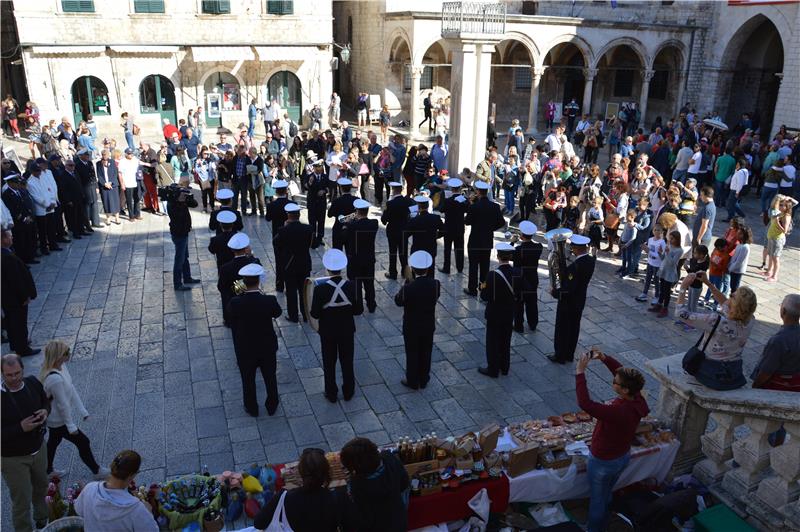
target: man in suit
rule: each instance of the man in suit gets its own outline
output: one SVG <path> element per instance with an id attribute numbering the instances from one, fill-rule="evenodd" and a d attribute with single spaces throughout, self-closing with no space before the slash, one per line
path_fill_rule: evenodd
<path id="1" fill-rule="evenodd" d="M 327 213 L 328 218 L 334 218 L 334 224 L 332 230 L 332 247 L 336 249 L 343 250 L 345 242 L 345 237 L 343 229 L 343 225 L 339 220 L 339 216 L 347 216 L 356 211 L 353 203 L 356 198 L 351 193 L 352 180 L 345 178 L 340 178 L 337 182 L 341 191 L 340 195 L 332 201 Z"/>
<path id="2" fill-rule="evenodd" d="M 4 177 L 4 181 L 7 186 L 2 192 L 2 199 L 9 211 L 14 223 L 12 231 L 17 256 L 27 264 L 39 264 L 35 254 L 36 244 L 36 233 L 35 220 L 32 205 L 32 201 L 25 187 L 22 175 L 14 173 Z"/>
<path id="3" fill-rule="evenodd" d="M 528 325 L 531 331 L 535 331 L 538 324 L 538 265 L 543 249 L 542 245 L 532 240 L 537 231 L 536 225 L 526 220 L 519 223 L 520 237 L 520 244 L 516 246 L 513 259 L 514 267 L 520 270 L 522 278 L 522 296 L 516 303 L 514 315 L 514 330 L 520 333 L 524 332 L 523 317 L 527 316 Z"/>
<path id="4" fill-rule="evenodd" d="M 282 258 L 280 266 L 283 270 L 281 274 L 285 282 L 286 292 L 287 320 L 295 323 L 299 323 L 298 304 L 299 299 L 299 311 L 305 321 L 307 321 L 303 291 L 305 279 L 310 276 L 312 266 L 310 252 L 310 248 L 313 242 L 314 236 L 310 226 L 300 222 L 300 208 L 295 202 L 285 203 L 284 210 L 287 216 L 287 220 L 284 226 L 279 228 L 273 240 L 273 245 Z"/>
<path id="5" fill-rule="evenodd" d="M 75 163 L 72 159 L 64 162 L 64 167 L 57 179 L 59 199 L 62 205 L 68 229 L 72 232 L 73 239 L 81 239 L 82 236 L 90 234 L 84 230 L 88 224 L 86 217 L 86 213 L 83 201 L 83 192 L 81 184 L 75 173 Z"/>
<path id="6" fill-rule="evenodd" d="M 386 232 L 389 248 L 389 268 L 384 277 L 395 280 L 397 276 L 396 263 L 399 255 L 401 273 L 406 265 L 407 259 L 403 237 L 410 213 L 409 208 L 414 205 L 414 200 L 402 194 L 402 183 L 393 180 L 389 185 L 391 189 L 391 195 L 381 216 L 381 221 L 386 227 Z"/>
<path id="7" fill-rule="evenodd" d="M 454 247 L 456 269 L 459 274 L 463 271 L 464 263 L 464 248 L 465 216 L 470 203 L 461 193 L 462 181 L 457 178 L 451 178 L 446 183 L 450 187 L 452 195 L 443 201 L 441 210 L 445 216 L 444 255 L 444 264 L 440 271 L 446 274 L 450 274 L 451 251 Z"/>
<path id="8" fill-rule="evenodd" d="M 586 293 L 594 271 L 596 259 L 588 254 L 589 238 L 581 235 L 573 235 L 570 240 L 570 249 L 575 258 L 567 267 L 559 289 L 551 293 L 558 301 L 554 337 L 553 337 L 555 353 L 546 357 L 553 362 L 563 364 L 572 363 L 580 332 L 580 323 L 586 299 Z"/>
<path id="9" fill-rule="evenodd" d="M 348 259 L 347 275 L 349 280 L 355 283 L 356 289 L 356 295 L 357 299 L 365 298 L 367 307 L 370 313 L 374 313 L 376 308 L 374 279 L 375 275 L 375 240 L 378 229 L 378 219 L 368 219 L 370 203 L 360 198 L 354 201 L 354 206 L 356 210 L 356 219 L 344 225 L 345 239 L 345 248 Z"/>
<path id="10" fill-rule="evenodd" d="M 99 213 L 99 208 L 97 194 L 97 187 L 98 183 L 95 166 L 91 162 L 91 153 L 88 149 L 84 148 L 77 153 L 77 157 L 75 161 L 76 167 L 76 172 L 83 188 L 83 196 L 85 212 L 86 214 L 85 219 L 92 224 L 85 229 L 89 232 L 93 232 L 93 228 L 101 228 L 106 226 L 100 222 Z"/>
<path id="11" fill-rule="evenodd" d="M 343 381 L 342 390 L 345 401 L 350 400 L 354 394 L 355 382 L 353 365 L 355 325 L 354 316 L 363 314 L 363 306 L 360 298 L 356 297 L 355 285 L 341 276 L 347 265 L 347 257 L 340 249 L 330 249 L 323 255 L 323 264 L 331 277 L 314 288 L 310 313 L 312 317 L 319 320 L 319 331 L 323 361 L 325 388 L 325 397 L 332 403 L 337 402 L 338 390 L 336 382 L 336 363 L 338 358 L 340 364 Z"/>
<path id="12" fill-rule="evenodd" d="M 515 304 L 520 295 L 519 280 L 519 272 L 509 264 L 514 254 L 514 248 L 511 244 L 504 242 L 499 242 L 496 247 L 499 266 L 488 274 L 485 283 L 480 292 L 481 299 L 487 302 L 485 313 L 486 323 L 486 350 L 487 366 L 478 368 L 479 373 L 496 379 L 499 373 L 508 374 L 510 363 L 510 348 Z"/>
<path id="13" fill-rule="evenodd" d="M 238 232 L 243 230 L 243 223 L 241 213 L 232 206 L 234 194 L 231 189 L 220 188 L 216 194 L 216 198 L 220 201 L 220 205 L 219 209 L 213 210 L 210 215 L 209 220 L 209 230 L 217 232 L 218 235 L 221 230 L 217 218 L 218 214 L 223 211 L 229 211 L 235 213 L 234 231 Z"/>
<path id="14" fill-rule="evenodd" d="M 424 111 L 424 117 L 418 126 L 418 130 L 425 122 L 429 122 L 428 123 L 429 132 L 433 130 L 433 119 L 432 114 L 433 104 L 431 100 L 432 98 L 432 92 L 429 92 L 423 101 Z"/>
<path id="15" fill-rule="evenodd" d="M 275 242 L 275 237 L 278 233 L 279 229 L 284 226 L 287 219 L 287 213 L 284 208 L 290 201 L 288 198 L 288 182 L 282 179 L 274 180 L 272 185 L 275 190 L 276 198 L 266 206 L 266 210 L 265 219 L 271 222 L 273 243 L 273 250 L 275 258 L 276 284 L 276 292 L 284 292 L 284 283 L 283 272 L 285 268 L 282 262 L 284 259 L 280 254 Z"/>
<path id="16" fill-rule="evenodd" d="M 234 258 L 233 251 L 228 246 L 228 241 L 237 233 L 234 228 L 236 220 L 236 216 L 231 210 L 220 211 L 217 215 L 217 221 L 219 226 L 220 232 L 211 238 L 207 250 L 215 256 L 218 273 L 218 277 L 222 267 Z"/>
<path id="17" fill-rule="evenodd" d="M 309 223 L 315 236 L 312 245 L 312 249 L 316 249 L 322 243 L 324 236 L 324 229 L 328 192 L 327 177 L 324 172 L 324 164 L 322 160 L 314 158 L 309 164 L 313 169 L 307 179 L 305 186 L 307 190 L 307 201 L 308 217 Z"/>
<path id="18" fill-rule="evenodd" d="M 253 263 L 243 267 L 237 272 L 242 278 L 246 287 L 245 293 L 232 299 L 228 305 L 228 314 L 230 318 L 235 352 L 242 381 L 244 408 L 252 417 L 258 417 L 259 411 L 256 396 L 255 381 L 256 371 L 260 370 L 266 388 L 267 396 L 265 403 L 268 415 L 272 416 L 277 409 L 279 402 L 277 382 L 277 338 L 271 320 L 280 316 L 282 310 L 275 296 L 262 294 L 259 287 L 260 278 L 265 272 L 263 266 Z"/>
<path id="19" fill-rule="evenodd" d="M 2 261 L 0 265 L 0 276 L 2 280 L 2 308 L 4 315 L 4 325 L 7 332 L 11 350 L 21 356 L 33 355 L 39 353 L 41 349 L 32 349 L 29 343 L 27 322 L 29 302 L 37 297 L 37 290 L 32 276 L 27 266 L 12 250 L 13 244 L 13 236 L 11 230 L 2 230 Z"/>
<path id="20" fill-rule="evenodd" d="M 425 388 L 430 378 L 431 358 L 435 328 L 435 310 L 441 289 L 439 281 L 427 275 L 429 270 L 433 265 L 433 258 L 427 251 L 421 250 L 412 253 L 408 260 L 414 277 L 413 281 L 407 280 L 395 297 L 395 304 L 404 308 L 403 321 L 403 335 L 406 354 L 406 378 L 400 383 L 412 389 Z"/>
<path id="21" fill-rule="evenodd" d="M 468 288 L 464 290 L 468 295 L 477 296 L 478 285 L 485 282 L 489 269 L 491 252 L 493 245 L 493 233 L 506 224 L 501 212 L 500 206 L 492 201 L 487 197 L 490 186 L 488 182 L 476 180 L 474 186 L 478 195 L 475 202 L 469 206 L 465 220 L 465 224 L 471 226 L 471 231 L 467 245 L 469 262 L 468 279 Z"/>
<path id="22" fill-rule="evenodd" d="M 433 260 L 433 265 L 428 270 L 427 276 L 433 277 L 435 272 L 435 263 L 437 252 L 437 239 L 441 237 L 444 233 L 444 225 L 439 215 L 428 212 L 430 201 L 427 196 L 416 196 L 414 200 L 417 210 L 417 214 L 409 219 L 405 230 L 404 243 L 407 247 L 407 238 L 412 237 L 412 244 L 410 249 L 410 253 L 420 250 L 427 251 L 431 256 Z"/>
<path id="23" fill-rule="evenodd" d="M 226 327 L 230 327 L 227 311 L 227 305 L 234 295 L 233 290 L 233 286 L 234 282 L 240 279 L 239 270 L 248 264 L 255 263 L 260 264 L 260 260 L 253 256 L 250 247 L 250 239 L 245 233 L 239 232 L 231 237 L 228 241 L 228 246 L 233 252 L 234 258 L 223 266 L 219 272 L 217 287 L 221 297 L 223 319 L 223 323 Z"/>

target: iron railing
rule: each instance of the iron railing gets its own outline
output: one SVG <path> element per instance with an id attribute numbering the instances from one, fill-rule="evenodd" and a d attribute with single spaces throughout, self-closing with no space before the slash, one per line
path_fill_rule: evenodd
<path id="1" fill-rule="evenodd" d="M 506 13 L 506 5 L 498 2 L 462 1 L 444 2 L 442 6 L 442 16 L 441 37 L 446 38 L 456 38 L 465 36 L 496 35 L 501 35 L 505 33 Z"/>

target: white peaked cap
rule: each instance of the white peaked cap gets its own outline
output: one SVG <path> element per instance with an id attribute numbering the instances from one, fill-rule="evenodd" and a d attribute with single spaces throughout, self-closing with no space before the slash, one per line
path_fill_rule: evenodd
<path id="1" fill-rule="evenodd" d="M 363 209 L 368 208 L 370 207 L 370 203 L 360 198 L 359 198 L 355 200 L 353 204 L 354 208 L 359 209 Z"/>
<path id="2" fill-rule="evenodd" d="M 421 269 L 426 269 L 431 267 L 433 263 L 433 259 L 431 255 L 427 252 L 423 250 L 419 250 L 411 254 L 408 261 L 412 268 Z"/>
<path id="3" fill-rule="evenodd" d="M 231 199 L 233 198 L 234 194 L 232 190 L 223 188 L 218 190 L 216 193 L 216 198 L 220 200 Z"/>
<path id="4" fill-rule="evenodd" d="M 526 220 L 519 223 L 519 229 L 521 233 L 527 236 L 531 236 L 535 235 L 538 229 L 536 225 L 532 222 Z"/>
<path id="5" fill-rule="evenodd" d="M 250 245 L 250 240 L 247 234 L 240 232 L 238 232 L 229 239 L 228 244 L 228 248 L 235 250 L 240 250 L 244 249 Z"/>
<path id="6" fill-rule="evenodd" d="M 220 223 L 230 224 L 236 222 L 236 215 L 234 212 L 227 210 L 223 210 L 218 212 L 216 216 L 216 220 Z"/>
<path id="7" fill-rule="evenodd" d="M 323 264 L 326 269 L 330 271 L 340 271 L 345 269 L 347 265 L 347 258 L 344 252 L 335 248 L 327 250 L 323 257 Z"/>
<path id="8" fill-rule="evenodd" d="M 259 277 L 265 274 L 265 270 L 260 264 L 256 263 L 251 263 L 246 265 L 239 270 L 238 274 L 244 277 Z"/>

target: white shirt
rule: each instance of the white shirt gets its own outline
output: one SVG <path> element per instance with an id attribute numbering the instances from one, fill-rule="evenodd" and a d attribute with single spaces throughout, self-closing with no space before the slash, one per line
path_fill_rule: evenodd
<path id="1" fill-rule="evenodd" d="M 791 164 L 786 164 L 782 169 L 776 168 L 778 170 L 783 172 L 783 176 L 780 183 L 780 187 L 785 188 L 792 187 L 796 176 L 796 168 Z"/>
<path id="2" fill-rule="evenodd" d="M 545 142 L 548 146 L 548 154 L 552 151 L 561 151 L 561 142 L 558 136 L 554 134 L 550 134 L 545 138 Z"/>
<path id="3" fill-rule="evenodd" d="M 699 150 L 691 156 L 691 162 L 688 168 L 688 173 L 696 174 L 700 173 L 700 168 L 702 160 L 702 154 Z"/>
<path id="4" fill-rule="evenodd" d="M 662 263 L 661 253 L 664 253 L 667 245 L 663 239 L 657 239 L 651 236 L 648 240 L 648 266 L 660 267 Z"/>
<path id="5" fill-rule="evenodd" d="M 118 169 L 121 180 L 126 188 L 133 188 L 137 187 L 137 182 L 136 177 L 139 166 L 139 161 L 134 158 L 128 159 L 124 156 L 119 160 Z"/>
<path id="6" fill-rule="evenodd" d="M 33 200 L 34 204 L 34 216 L 45 216 L 48 211 L 52 212 L 49 205 L 58 204 L 58 191 L 57 186 L 51 172 L 47 171 L 41 173 L 38 178 L 32 175 L 29 178 L 27 182 L 27 189 Z"/>
<path id="7" fill-rule="evenodd" d="M 730 186 L 730 190 L 737 193 L 740 192 L 747 183 L 748 179 L 748 172 L 745 168 L 741 168 L 735 172 L 731 178 Z"/>
<path id="8" fill-rule="evenodd" d="M 692 235 L 685 223 L 678 219 L 675 224 L 670 228 L 668 232 L 678 231 L 681 236 L 681 247 L 684 252 L 681 258 L 689 258 L 692 250 Z"/>
<path id="9" fill-rule="evenodd" d="M 338 153 L 333 151 L 328 154 L 327 161 L 326 161 L 329 166 L 329 175 L 328 177 L 330 181 L 334 181 L 338 180 L 339 170 L 345 160 L 346 160 L 347 156 L 343 151 Z"/>
<path id="10" fill-rule="evenodd" d="M 78 430 L 77 424 L 85 417 L 89 415 L 73 384 L 71 376 L 68 370 L 64 365 L 60 370 L 52 369 L 50 374 L 45 377 L 44 384 L 44 389 L 47 395 L 52 397 L 52 408 L 47 420 L 47 427 L 57 427 L 66 425 L 69 432 L 74 432 Z"/>

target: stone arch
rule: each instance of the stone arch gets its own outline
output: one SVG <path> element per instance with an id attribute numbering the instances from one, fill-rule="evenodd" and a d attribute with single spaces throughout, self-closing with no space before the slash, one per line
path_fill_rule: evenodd
<path id="1" fill-rule="evenodd" d="M 503 36 L 503 40 L 513 41 L 519 43 L 524 46 L 527 51 L 531 61 L 531 66 L 537 66 L 540 61 L 540 52 L 534 41 L 527 35 L 523 33 L 514 31 L 510 31 Z"/>
<path id="2" fill-rule="evenodd" d="M 490 82 L 489 101 L 495 104 L 495 123 L 499 131 L 506 129 L 513 119 L 519 119 L 524 125 L 529 114 L 529 107 L 530 95 L 533 85 L 531 67 L 536 64 L 538 58 L 527 43 L 519 38 L 521 34 L 513 32 L 505 34 L 503 39 L 495 45 L 495 50 L 492 54 L 492 65 Z"/>
<path id="3" fill-rule="evenodd" d="M 239 72 L 235 73 L 231 72 L 230 70 L 220 66 L 215 65 L 204 71 L 204 72 L 198 79 L 198 87 L 202 88 L 205 84 L 206 80 L 212 75 L 218 72 L 226 73 L 232 76 L 236 79 L 239 84 L 241 90 L 246 87 L 246 83 L 242 78 Z"/>
<path id="4" fill-rule="evenodd" d="M 584 66 L 592 65 L 594 61 L 594 54 L 591 45 L 584 39 L 574 34 L 561 34 L 550 41 L 542 48 L 543 52 L 539 56 L 537 64 L 534 66 L 540 67 L 544 66 L 544 62 L 548 54 L 560 44 L 568 43 L 574 45 L 582 54 Z"/>
<path id="5" fill-rule="evenodd" d="M 647 68 L 647 66 L 651 64 L 644 46 L 639 40 L 628 37 L 621 37 L 608 42 L 595 56 L 592 64 L 592 68 L 596 68 L 605 55 L 620 46 L 627 46 L 638 56 L 642 68 Z"/>
<path id="6" fill-rule="evenodd" d="M 398 52 L 402 51 L 402 45 L 405 44 L 405 49 L 411 58 L 411 40 L 406 31 L 401 28 L 397 28 L 392 33 L 387 41 L 389 45 L 387 48 L 388 51 L 387 62 L 396 62 L 397 60 Z"/>
<path id="7" fill-rule="evenodd" d="M 664 51 L 670 48 L 672 48 L 676 50 L 678 54 L 678 65 L 680 69 L 685 69 L 687 58 L 687 51 L 686 46 L 682 41 L 675 39 L 670 39 L 660 43 L 654 51 L 651 57 L 651 62 L 647 65 L 646 69 L 652 69 L 658 56 Z"/>
<path id="8" fill-rule="evenodd" d="M 778 22 L 773 18 L 764 13 L 760 13 L 751 17 L 739 26 L 734 32 L 728 40 L 721 58 L 720 65 L 722 69 L 733 69 L 745 43 L 761 25 L 767 22 L 771 23 L 781 40 L 781 44 L 784 51 L 791 49 L 784 40 L 784 35 L 789 35 L 793 32 L 785 25 Z"/>

